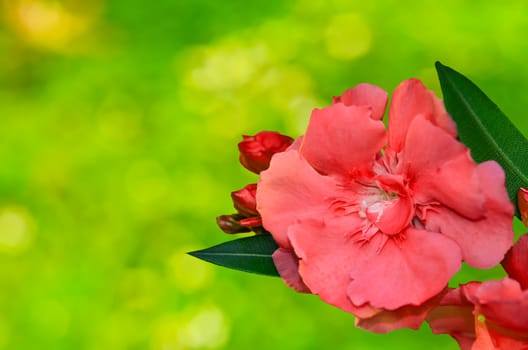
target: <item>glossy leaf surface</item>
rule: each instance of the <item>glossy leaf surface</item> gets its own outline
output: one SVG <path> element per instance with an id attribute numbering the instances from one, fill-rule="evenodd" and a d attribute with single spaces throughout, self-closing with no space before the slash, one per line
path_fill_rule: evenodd
<path id="1" fill-rule="evenodd" d="M 205 249 L 193 252 L 189 252 L 190 255 L 214 264 L 242 271 L 272 276 L 279 276 L 272 259 L 272 255 L 278 247 L 270 234 L 261 234 L 259 235 L 251 236 L 230 241 Z"/>

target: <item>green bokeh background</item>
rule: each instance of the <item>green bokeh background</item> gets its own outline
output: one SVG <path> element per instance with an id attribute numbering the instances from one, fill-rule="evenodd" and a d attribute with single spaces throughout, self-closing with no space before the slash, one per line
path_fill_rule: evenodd
<path id="1" fill-rule="evenodd" d="M 228 193 L 257 179 L 238 165 L 236 145 L 242 135 L 266 129 L 297 136 L 304 132 L 311 109 L 329 104 L 331 97 L 360 82 L 376 83 L 390 92 L 402 80 L 415 76 L 440 95 L 433 64 L 437 59 L 469 76 L 508 114 L 523 133 L 527 135 L 528 47 L 528 7 L 525 1 L 352 1 L 334 0 L 256 1 L 162 0 L 147 2 L 138 0 L 56 1 L 34 0 L 2 0 L 0 30 L 0 349 L 141 349 L 164 350 L 219 349 L 457 349 L 456 343 L 446 336 L 432 336 L 427 326 L 418 332 L 404 330 L 381 336 L 354 329 L 354 317 L 319 301 L 315 296 L 299 295 L 285 287 L 281 280 L 236 272 L 201 262 L 183 253 L 229 240 L 216 228 L 214 217 L 233 211 Z M 499 268 L 487 273 L 466 270 L 456 277 L 456 281 L 502 276 Z"/>

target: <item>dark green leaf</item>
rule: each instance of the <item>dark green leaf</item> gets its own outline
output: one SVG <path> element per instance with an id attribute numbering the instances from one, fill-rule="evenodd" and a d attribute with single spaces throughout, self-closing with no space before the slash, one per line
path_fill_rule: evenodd
<path id="1" fill-rule="evenodd" d="M 436 68 L 439 78 L 446 108 L 457 124 L 460 140 L 470 148 L 473 158 L 478 162 L 489 160 L 495 160 L 502 166 L 506 174 L 506 180 L 509 196 L 512 202 L 516 204 L 516 194 L 520 187 L 528 187 L 528 141 L 494 103 L 473 83 L 463 75 L 437 61 Z M 516 214 L 520 216 L 517 209 Z"/>
<path id="2" fill-rule="evenodd" d="M 270 234 L 261 234 L 253 236 L 237 239 L 202 250 L 191 252 L 189 254 L 200 259 L 219 265 L 242 271 L 273 276 L 279 276 L 272 259 L 272 255 L 278 247 Z"/>

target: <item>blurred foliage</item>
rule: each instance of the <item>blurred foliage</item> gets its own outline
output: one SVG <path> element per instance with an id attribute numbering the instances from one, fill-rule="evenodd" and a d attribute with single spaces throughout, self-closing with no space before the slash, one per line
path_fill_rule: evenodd
<path id="1" fill-rule="evenodd" d="M 312 107 L 327 105 L 333 96 L 364 80 L 391 90 L 402 80 L 415 76 L 440 93 L 433 64 L 436 59 L 462 72 L 481 86 L 527 136 L 525 93 L 528 89 L 526 1 L 417 1 L 373 1 L 335 0 L 253 1 L 159 0 L 154 2 L 107 0 L 1 0 L 0 53 L 0 349 L 270 349 L 455 349 L 455 343 L 449 337 L 432 335 L 426 326 L 419 332 L 402 330 L 385 336 L 355 330 L 353 316 L 320 302 L 316 296 L 297 295 L 277 279 L 256 276 L 211 266 L 183 254 L 230 239 L 215 228 L 215 215 L 232 212 L 229 192 L 257 179 L 238 165 L 236 145 L 241 135 L 268 129 L 298 136 L 305 127 Z M 502 275 L 498 268 L 490 272 L 463 271 L 456 281 Z"/>

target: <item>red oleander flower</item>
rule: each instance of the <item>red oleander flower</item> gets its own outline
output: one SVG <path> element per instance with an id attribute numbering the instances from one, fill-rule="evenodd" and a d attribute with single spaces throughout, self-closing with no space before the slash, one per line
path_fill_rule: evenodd
<path id="1" fill-rule="evenodd" d="M 504 172 L 497 163 L 490 161 L 478 165 L 472 160 L 469 150 L 456 139 L 456 128 L 439 99 L 415 78 L 402 83 L 394 92 L 389 111 L 387 132 L 382 121 L 388 94 L 376 86 L 361 84 L 347 91 L 329 107 L 314 110 L 306 134 L 287 150 L 273 156 L 268 170 L 262 171 L 257 191 L 257 209 L 261 216 L 264 228 L 270 232 L 280 247 L 274 256 L 275 265 L 286 283 L 297 290 L 318 294 L 322 300 L 367 320 L 383 312 L 397 312 L 403 308 L 422 305 L 442 292 L 463 261 L 476 268 L 489 268 L 499 263 L 512 243 L 513 237 L 511 226 L 513 210 L 504 185 Z"/>
<path id="2" fill-rule="evenodd" d="M 473 282 L 463 285 L 456 289 L 450 290 L 437 307 L 427 316 L 427 320 L 435 334 L 449 334 L 458 342 L 462 350 L 528 350 L 528 290 L 522 290 L 520 284 L 515 280 L 506 278 L 499 281 Z"/>
<path id="3" fill-rule="evenodd" d="M 258 174 L 262 171 L 268 168 L 271 159 L 274 154 L 285 150 L 292 144 L 293 140 L 291 137 L 276 132 L 268 131 L 262 131 L 253 136 L 244 135 L 243 140 L 238 145 L 240 153 L 240 163 L 247 169 Z"/>

